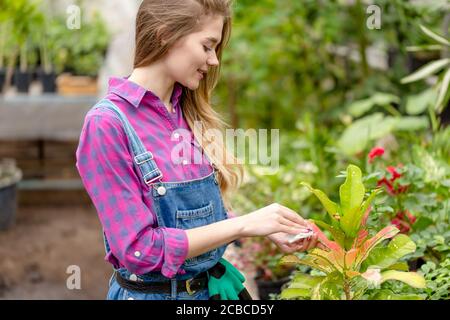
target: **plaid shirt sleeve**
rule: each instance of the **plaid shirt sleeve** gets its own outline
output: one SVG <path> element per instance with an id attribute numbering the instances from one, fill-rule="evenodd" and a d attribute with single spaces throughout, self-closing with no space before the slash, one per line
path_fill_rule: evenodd
<path id="1" fill-rule="evenodd" d="M 160 271 L 165 276 L 171 278 L 185 272 L 180 268 L 187 256 L 188 250 L 188 240 L 185 230 L 172 228 L 158 227 L 156 215 L 149 204 L 143 201 L 141 181 L 133 166 L 132 158 L 129 152 L 126 136 L 119 119 L 108 112 L 99 113 L 94 110 L 87 114 L 81 134 L 79 145 L 76 153 L 77 161 L 76 165 L 85 187 L 96 209 L 111 249 L 111 253 L 119 262 L 123 266 L 131 272 L 139 275 L 152 271 Z M 153 199 L 146 199 L 149 203 Z"/>

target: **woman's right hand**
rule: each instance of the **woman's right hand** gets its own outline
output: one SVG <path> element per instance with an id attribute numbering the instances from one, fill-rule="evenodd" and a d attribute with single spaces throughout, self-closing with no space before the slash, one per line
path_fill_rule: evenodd
<path id="1" fill-rule="evenodd" d="M 262 236 L 266 236 L 275 233 L 282 232 L 294 235 L 304 231 L 308 226 L 307 222 L 296 212 L 288 208 L 277 203 L 275 203 L 257 210 L 245 215 L 239 217 L 241 224 L 241 237 Z"/>

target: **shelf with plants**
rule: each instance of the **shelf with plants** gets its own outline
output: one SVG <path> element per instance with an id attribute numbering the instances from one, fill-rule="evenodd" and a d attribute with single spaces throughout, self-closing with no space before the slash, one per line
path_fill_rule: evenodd
<path id="1" fill-rule="evenodd" d="M 65 16 L 54 12 L 40 2 L 31 0 L 6 0 L 1 3 L 0 24 L 0 79 L 4 82 L 0 84 L 2 89 L 8 89 L 15 88 L 18 93 L 29 93 L 31 82 L 35 79 L 40 82 L 43 93 L 58 93 L 62 95 L 97 95 L 97 76 L 104 60 L 109 42 L 109 33 L 105 24 L 99 14 L 93 13 L 89 19 L 84 19 L 81 24 L 81 29 L 68 29 Z"/>

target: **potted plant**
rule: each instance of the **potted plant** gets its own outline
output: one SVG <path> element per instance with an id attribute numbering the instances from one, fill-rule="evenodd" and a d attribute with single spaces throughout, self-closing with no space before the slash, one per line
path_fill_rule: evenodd
<path id="1" fill-rule="evenodd" d="M 93 94 L 97 94 L 97 76 L 105 55 L 109 39 L 109 34 L 103 21 L 99 15 L 95 14 L 91 21 L 84 22 L 82 30 L 66 30 L 67 34 L 61 39 L 60 48 L 56 60 L 63 65 L 66 72 L 57 77 L 57 81 L 58 93 L 65 95 Z"/>
<path id="2" fill-rule="evenodd" d="M 9 9 L 9 2 L 4 0 L 0 6 L 0 94 L 2 91 L 5 83 L 6 77 L 5 59 L 7 46 L 8 37 L 10 29 L 10 22 L 8 21 Z"/>
<path id="3" fill-rule="evenodd" d="M 51 13 L 43 8 L 44 13 L 41 26 L 36 34 L 36 39 L 38 43 L 40 60 L 41 63 L 38 74 L 42 87 L 44 93 L 52 93 L 56 92 L 56 76 L 54 68 L 54 63 L 51 62 L 55 60 L 54 53 L 56 48 L 58 32 L 59 29 L 64 27 L 64 24 L 51 18 Z"/>
<path id="4" fill-rule="evenodd" d="M 17 51 L 19 51 L 19 68 L 15 70 L 14 77 L 15 84 L 19 92 L 28 92 L 32 78 L 32 74 L 29 68 L 30 60 L 34 58 L 32 50 L 33 44 L 29 36 L 33 31 L 34 28 L 38 27 L 42 23 L 43 15 L 39 12 L 37 2 L 29 0 L 17 0 L 10 3 L 10 19 L 13 27 L 12 30 L 12 35 L 19 50 L 13 50 L 11 61 L 15 61 L 16 59 Z"/>
<path id="5" fill-rule="evenodd" d="M 395 226 L 390 225 L 373 234 L 367 223 L 373 200 L 380 193 L 381 189 L 372 190 L 367 197 L 362 179 L 361 169 L 354 165 L 349 165 L 346 172 L 346 180 L 339 188 L 340 204 L 331 201 L 321 190 L 313 189 L 310 185 L 303 183 L 313 194 L 317 196 L 328 213 L 331 224 L 316 220 L 311 225 L 324 248 L 313 248 L 306 257 L 300 258 L 295 255 L 284 256 L 281 260 L 281 264 L 298 265 L 306 265 L 314 269 L 318 273 L 307 274 L 299 272 L 294 277 L 291 283 L 281 294 L 281 298 L 288 299 L 306 298 L 324 300 L 348 300 L 361 299 L 370 289 L 374 289 L 366 299 L 418 299 L 422 297 L 416 294 L 398 295 L 381 290 L 376 290 L 386 281 L 395 280 L 403 282 L 415 288 L 425 288 L 426 283 L 423 276 L 415 272 L 410 272 L 407 263 L 399 260 L 406 255 L 415 252 L 417 246 L 406 234 L 398 234 L 399 230 Z M 332 236 L 332 241 L 317 227 L 319 226 Z"/>
<path id="6" fill-rule="evenodd" d="M 15 220 L 17 205 L 17 183 L 21 180 L 22 176 L 21 170 L 16 167 L 15 160 L 11 159 L 3 159 L 0 163 L 0 203 L 2 204 L 0 207 L 0 230 L 4 230 L 8 228 L 14 224 Z"/>

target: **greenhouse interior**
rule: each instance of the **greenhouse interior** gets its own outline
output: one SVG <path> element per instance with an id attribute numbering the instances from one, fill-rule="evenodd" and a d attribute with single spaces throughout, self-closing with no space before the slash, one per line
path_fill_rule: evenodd
<path id="1" fill-rule="evenodd" d="M 450 4 L 449 0 L 259 0 L 127 0 L 1 0 L 0 13 L 0 300 L 366 300 L 449 300 L 450 294 Z M 201 162 L 190 162 L 189 147 L 200 152 Z M 208 129 L 200 136 L 194 122 Z"/>

